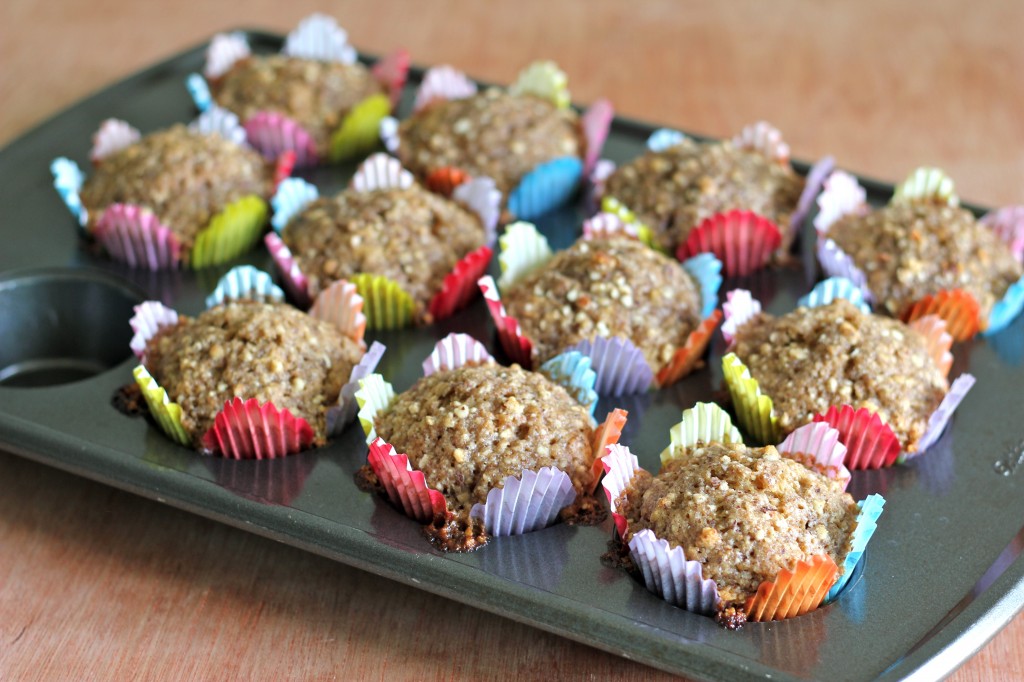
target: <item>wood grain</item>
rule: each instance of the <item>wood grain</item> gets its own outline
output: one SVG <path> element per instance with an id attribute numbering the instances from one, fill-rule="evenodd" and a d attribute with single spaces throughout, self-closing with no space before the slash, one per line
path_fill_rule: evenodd
<path id="1" fill-rule="evenodd" d="M 980 3 L 963 0 L 864 0 L 854 4 L 745 0 L 729 3 L 520 0 L 515 3 L 369 1 L 332 3 L 326 9 L 341 19 L 358 47 L 377 54 L 405 45 L 419 64 L 452 63 L 481 78 L 507 83 L 531 58 L 553 58 L 567 71 L 576 101 L 587 102 L 608 94 L 621 114 L 723 137 L 762 117 L 780 127 L 798 159 L 832 153 L 848 169 L 895 182 L 924 162 L 944 167 L 966 200 L 993 205 L 1020 202 L 1024 187 L 1024 40 L 1024 3 L 1009 0 Z M 7 455 L 0 455 L 0 679 L 506 679 L 514 670 L 526 679 L 662 679 L 660 672 L 305 553 Z M 321 3 L 257 1 L 231 6 L 185 0 L 174 4 L 8 0 L 0 4 L 0 90 L 4 95 L 0 145 L 85 95 L 228 27 L 260 27 L 284 32 Z M 1020 616 L 951 678 L 958 681 L 1024 678 L 1024 616 Z"/>

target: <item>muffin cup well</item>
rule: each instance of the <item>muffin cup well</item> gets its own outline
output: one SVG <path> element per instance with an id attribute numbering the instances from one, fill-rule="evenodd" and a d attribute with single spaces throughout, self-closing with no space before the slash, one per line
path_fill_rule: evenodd
<path id="1" fill-rule="evenodd" d="M 400 453 L 375 433 L 374 420 L 377 413 L 386 409 L 396 397 L 394 390 L 380 375 L 373 374 L 362 380 L 356 396 L 360 406 L 359 417 L 370 447 L 368 463 L 393 503 L 408 516 L 423 523 L 448 521 L 453 515 L 442 493 L 429 487 L 422 472 L 413 469 L 407 454 Z M 553 523 L 560 511 L 575 500 L 576 492 L 567 473 L 554 467 L 544 467 L 536 471 L 524 470 L 520 476 L 509 476 L 498 486 L 489 491 L 485 502 L 474 504 L 469 513 L 471 518 L 479 519 L 490 536 L 514 535 L 537 530 Z M 425 375 L 455 369 L 463 365 L 494 361 L 480 342 L 465 334 L 450 334 L 439 342 L 423 364 Z M 551 379 L 566 387 L 572 395 L 592 393 L 593 372 L 589 370 L 589 363 L 568 357 L 559 370 L 550 372 Z M 624 412 L 617 410 L 610 413 L 606 422 L 595 429 L 592 448 L 601 448 L 617 439 L 625 420 Z"/>
<path id="2" fill-rule="evenodd" d="M 828 555 L 816 555 L 781 572 L 772 580 L 763 581 L 755 594 L 746 600 L 743 609 L 746 621 L 780 620 L 804 614 L 837 597 L 862 556 L 867 543 L 877 526 L 877 520 L 884 500 L 874 494 L 860 504 L 861 509 L 843 566 L 844 572 L 842 583 L 837 580 L 838 568 Z M 648 589 L 674 605 L 702 615 L 712 615 L 723 610 L 715 580 L 704 578 L 700 561 L 688 561 L 681 546 L 672 546 L 649 529 L 643 529 L 630 536 L 627 543 L 631 558 L 641 574 Z M 685 448 L 703 442 L 742 442 L 728 415 L 716 405 L 700 403 L 683 413 L 683 420 L 671 430 L 672 443 L 662 455 L 663 463 L 676 456 L 685 456 Z M 836 434 L 826 434 L 824 425 L 806 425 L 778 449 L 783 455 L 811 465 L 824 475 L 834 478 L 842 475 L 841 465 L 836 467 Z M 606 473 L 602 483 L 609 501 L 619 538 L 624 540 L 629 533 L 627 519 L 616 512 L 617 501 L 640 468 L 637 459 L 626 446 L 610 445 L 601 461 Z"/>
<path id="3" fill-rule="evenodd" d="M 906 323 L 930 315 L 938 315 L 946 321 L 949 332 L 957 342 L 969 339 L 980 333 L 992 334 L 1004 329 L 1024 310 L 1024 276 L 1012 284 L 986 317 L 982 316 L 980 304 L 973 295 L 962 289 L 939 290 L 907 304 L 898 316 Z M 870 290 L 865 274 L 841 248 L 828 236 L 831 226 L 840 218 L 848 214 L 863 215 L 871 211 L 866 202 L 866 193 L 853 176 L 842 171 L 834 171 L 825 182 L 825 189 L 818 198 L 819 214 L 815 219 L 818 261 L 827 275 L 848 278 L 861 288 L 867 300 L 873 301 L 877 298 Z M 890 202 L 930 202 L 960 205 L 951 179 L 939 169 L 922 167 L 915 170 L 895 191 Z M 1021 214 L 1011 206 L 986 215 L 980 222 L 991 228 L 1008 247 L 1018 261 L 1024 259 L 1024 223 L 1017 220 Z"/>
<path id="4" fill-rule="evenodd" d="M 887 467 L 922 452 L 936 440 L 946 426 L 954 411 L 975 381 L 973 375 L 965 374 L 956 379 L 930 417 L 926 428 L 914 452 L 901 455 L 901 445 L 891 428 L 872 411 L 865 408 L 856 409 L 849 405 L 833 405 L 825 412 L 814 416 L 812 421 L 828 423 L 840 432 L 840 440 L 847 448 L 845 463 L 851 470 Z M 761 443 L 777 442 L 782 436 L 774 411 L 772 398 L 764 393 L 743 362 L 731 351 L 722 359 L 724 376 L 738 420 L 745 431 Z M 952 339 L 940 317 L 928 316 L 909 325 L 924 337 L 929 355 L 945 377 L 953 363 L 950 351 Z M 727 293 L 727 301 L 723 306 L 726 317 L 723 333 L 729 345 L 733 344 L 737 330 L 760 312 L 760 304 L 743 289 Z M 820 283 L 799 302 L 807 306 L 825 305 L 838 297 L 846 298 L 866 312 L 868 308 L 857 286 L 847 280 L 833 278 Z"/>

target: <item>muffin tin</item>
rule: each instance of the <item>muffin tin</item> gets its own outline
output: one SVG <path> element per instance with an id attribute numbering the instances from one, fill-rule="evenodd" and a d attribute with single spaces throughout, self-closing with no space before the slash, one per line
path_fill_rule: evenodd
<path id="1" fill-rule="evenodd" d="M 132 381 L 129 320 L 133 304 L 152 297 L 187 314 L 198 314 L 222 273 L 244 261 L 271 272 L 270 258 L 262 248 L 224 266 L 193 272 L 135 271 L 89 252 L 52 187 L 48 163 L 61 154 L 87 164 L 89 137 L 103 119 L 114 116 L 135 122 L 145 132 L 194 117 L 184 78 L 202 67 L 204 46 L 197 46 L 88 98 L 21 137 L 0 153 L 0 203 L 5 210 L 0 251 L 0 448 L 425 589 L 666 670 L 709 679 L 806 678 L 899 679 L 915 673 L 930 678 L 945 675 L 966 659 L 1024 606 L 1024 424 L 1020 419 L 1020 386 L 1024 384 L 1024 315 L 1001 333 L 956 346 L 953 376 L 970 370 L 979 381 L 938 443 L 924 456 L 892 469 L 855 473 L 850 489 L 856 499 L 877 491 L 887 497 L 886 512 L 854 583 L 837 603 L 782 623 L 749 624 L 737 633 L 664 603 L 620 570 L 601 564 L 611 533 L 611 520 L 597 527 L 556 526 L 523 536 L 498 538 L 471 554 L 441 554 L 427 543 L 417 526 L 380 497 L 357 490 L 352 475 L 365 462 L 366 444 L 357 424 L 325 448 L 273 461 L 235 461 L 204 457 L 174 444 L 144 419 L 123 416 L 109 402 L 117 388 Z M 723 341 L 716 338 L 705 368 L 666 390 L 601 402 L 598 415 L 617 405 L 631 411 L 622 439 L 648 468 L 653 468 L 682 409 L 720 394 Z M 368 334 L 389 347 L 379 369 L 402 391 L 413 382 L 434 342 L 453 330 L 471 333 L 498 350 L 482 299 L 454 317 L 428 328 Z M 800 267 L 764 272 L 723 284 L 723 292 L 740 285 L 753 290 L 773 314 L 791 310 L 817 274 L 812 257 Z M 638 155 L 654 126 L 616 119 L 604 155 L 620 162 Z M 586 211 L 582 200 L 537 222 L 555 249 L 573 242 Z M 302 174 L 327 194 L 340 189 L 355 166 L 313 169 Z M 280 36 L 249 33 L 255 51 L 278 50 Z M 881 203 L 892 193 L 889 186 L 865 180 L 871 201 Z M 410 110 L 411 87 L 399 113 Z M 805 233 L 801 253 L 813 253 Z"/>

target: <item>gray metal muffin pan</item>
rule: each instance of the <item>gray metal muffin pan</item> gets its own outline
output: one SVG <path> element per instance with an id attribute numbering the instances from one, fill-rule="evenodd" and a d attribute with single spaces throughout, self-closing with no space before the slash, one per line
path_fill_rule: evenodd
<path id="1" fill-rule="evenodd" d="M 857 583 L 835 604 L 785 623 L 750 624 L 735 633 L 660 601 L 627 575 L 600 563 L 612 531 L 610 520 L 598 527 L 555 526 L 526 536 L 496 539 L 477 553 L 450 556 L 432 549 L 414 524 L 380 498 L 357 490 L 352 475 L 365 460 L 366 445 L 356 424 L 330 446 L 274 462 L 229 461 L 201 456 L 175 445 L 144 419 L 124 417 L 109 404 L 112 393 L 132 379 L 128 321 L 132 304 L 150 297 L 193 315 L 228 266 L 197 272 L 139 272 L 91 254 L 78 237 L 76 225 L 52 188 L 48 163 L 65 154 L 87 168 L 90 136 L 105 117 L 121 117 L 147 132 L 195 116 L 183 79 L 203 66 L 201 45 L 115 84 L 52 118 L 0 151 L 0 203 L 6 215 L 0 229 L 0 444 L 1 448 L 664 669 L 704 679 L 863 679 L 936 678 L 954 670 L 1024 606 L 1024 428 L 1020 399 L 1024 376 L 1024 316 L 998 335 L 956 346 L 953 375 L 970 370 L 979 380 L 940 441 L 923 457 L 890 470 L 855 473 L 851 490 L 856 498 L 880 491 L 888 501 Z M 666 390 L 619 400 L 601 400 L 598 415 L 617 405 L 631 412 L 623 439 L 651 470 L 681 410 L 720 391 L 723 344 L 719 336 L 704 369 Z M 496 349 L 484 305 L 478 300 L 467 311 L 431 328 L 370 335 L 389 347 L 380 369 L 402 391 L 420 375 L 420 364 L 436 340 L 455 330 L 472 333 Z M 813 263 L 801 269 L 767 272 L 724 285 L 752 287 L 773 312 L 788 312 L 809 286 Z M 605 155 L 621 162 L 638 155 L 652 126 L 617 119 Z M 538 221 L 556 248 L 573 241 L 585 212 L 581 203 Z M 328 193 L 342 187 L 352 167 L 319 169 L 305 175 Z M 278 50 L 280 37 L 250 33 L 256 51 Z M 239 260 L 271 271 L 271 259 L 260 249 Z M 873 201 L 886 201 L 890 187 L 867 181 Z"/>

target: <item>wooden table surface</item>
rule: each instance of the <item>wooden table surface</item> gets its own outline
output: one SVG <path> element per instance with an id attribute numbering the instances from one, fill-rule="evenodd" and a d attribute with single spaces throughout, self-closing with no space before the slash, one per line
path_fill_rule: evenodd
<path id="1" fill-rule="evenodd" d="M 510 83 L 521 66 L 538 57 L 554 58 L 569 75 L 574 100 L 585 103 L 607 94 L 621 114 L 717 136 L 728 136 L 747 123 L 766 118 L 782 130 L 797 159 L 833 154 L 845 168 L 894 182 L 926 162 L 947 169 L 964 199 L 994 206 L 1024 200 L 1024 6 L 1017 0 L 864 0 L 849 4 L 753 0 L 730 2 L 520 0 L 509 2 L 367 0 L 329 5 L 359 49 L 379 53 L 404 45 L 418 64 L 452 63 L 481 78 Z M 664 673 L 309 554 L 0 452 L 0 679 L 505 679 L 515 671 L 527 679 L 662 679 Z M 285 32 L 318 5 L 306 0 L 237 2 L 234 8 L 188 0 L 165 6 L 149 3 L 6 0 L 0 4 L 0 145 L 95 90 L 229 27 L 256 27 Z M 957 681 L 1024 678 L 1024 618 L 1022 614 L 951 678 Z"/>

